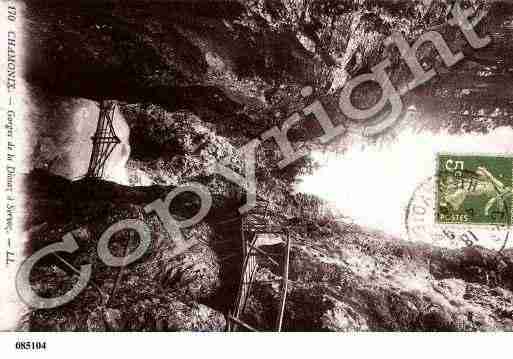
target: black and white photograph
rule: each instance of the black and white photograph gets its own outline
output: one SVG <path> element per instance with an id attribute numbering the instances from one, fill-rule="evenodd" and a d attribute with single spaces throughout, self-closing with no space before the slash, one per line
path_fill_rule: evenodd
<path id="1" fill-rule="evenodd" d="M 513 332 L 513 2 L 504 0 L 22 0 L 4 1 L 1 6 L 0 231 L 0 331 L 5 332 L 223 332 L 235 339 L 236 332 L 321 332 Z M 45 351 L 45 340 L 16 341 L 8 345 L 17 351 Z"/>

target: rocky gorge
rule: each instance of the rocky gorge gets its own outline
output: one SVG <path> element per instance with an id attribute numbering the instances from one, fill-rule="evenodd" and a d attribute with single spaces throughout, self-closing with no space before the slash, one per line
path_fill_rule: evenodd
<path id="1" fill-rule="evenodd" d="M 29 117 L 32 133 L 26 174 L 27 212 L 25 223 L 28 255 L 71 232 L 80 250 L 62 258 L 75 266 L 92 264 L 91 283 L 76 299 L 58 308 L 28 310 L 19 328 L 44 331 L 97 330 L 164 330 L 225 331 L 227 314 L 232 310 L 241 270 L 241 225 L 246 218 L 238 214 L 246 195 L 239 186 L 212 172 L 212 164 L 229 157 L 236 168 L 241 166 L 239 148 L 317 100 L 322 102 L 334 123 L 343 125 L 350 122 L 338 109 L 338 97 L 348 79 L 367 72 L 386 58 L 390 61 L 389 76 L 398 88 L 412 80 L 410 72 L 397 50 L 383 43 L 394 32 L 399 32 L 411 43 L 428 30 L 440 32 L 453 52 L 462 51 L 465 60 L 449 69 L 432 46 L 422 46 L 418 53 L 421 65 L 436 69 L 438 77 L 402 96 L 404 111 L 397 126 L 365 140 L 365 145 L 393 141 L 402 125 L 417 131 L 484 134 L 513 124 L 512 74 L 513 6 L 507 2 L 478 0 L 458 2 L 465 8 L 476 8 L 476 15 L 484 14 L 475 31 L 491 36 L 492 44 L 481 50 L 472 49 L 462 34 L 447 23 L 454 1 L 307 0 L 203 1 L 50 1 L 44 5 L 27 4 L 25 25 L 30 38 L 27 51 L 41 55 L 28 60 L 24 77 L 34 102 Z M 497 251 L 478 246 L 451 250 L 386 233 L 351 222 L 348 214 L 333 209 L 326 200 L 296 191 L 297 178 L 314 172 L 317 165 L 309 155 L 282 169 L 277 164 L 283 157 L 273 141 L 262 141 L 256 152 L 257 207 L 247 215 L 289 228 L 292 238 L 289 291 L 282 329 L 289 331 L 500 331 L 513 329 L 513 249 Z M 187 246 L 181 247 L 157 217 L 144 211 L 145 206 L 191 180 L 205 185 L 213 196 L 213 207 L 204 221 L 183 231 Z M 151 230 L 151 243 L 145 255 L 124 269 L 106 266 L 97 256 L 96 245 L 103 231 L 118 220 L 140 218 Z M 82 178 L 89 134 L 96 126 L 97 102 L 105 98 L 118 101 L 117 128 L 123 138 L 112 159 L 107 180 Z M 260 262 L 254 294 L 249 299 L 245 321 L 262 330 L 273 330 L 279 290 L 271 281 L 279 275 L 268 262 Z M 43 261 L 31 274 L 32 286 L 43 296 L 56 296 L 67 291 L 76 281 L 55 258 Z M 357 141 L 343 133 L 326 145 L 316 141 L 323 131 L 315 121 L 306 121 L 287 132 L 292 145 L 343 154 Z M 178 220 L 192 217 L 198 208 L 198 197 L 182 193 L 172 204 L 171 212 Z M 364 109 L 380 99 L 380 88 L 364 85 L 353 97 L 354 105 Z M 111 252 L 119 256 L 138 245 L 129 231 L 121 231 L 111 241 Z M 313 93 L 301 95 L 307 85 Z M 270 245 L 265 249 L 271 253 L 277 249 Z"/>

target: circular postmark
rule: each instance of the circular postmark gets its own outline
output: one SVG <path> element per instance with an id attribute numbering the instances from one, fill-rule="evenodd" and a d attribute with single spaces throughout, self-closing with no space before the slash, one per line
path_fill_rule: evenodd
<path id="1" fill-rule="evenodd" d="M 454 249 L 478 245 L 493 250 L 501 251 L 512 246 L 513 240 L 509 241 L 510 231 L 509 225 L 502 225 L 498 224 L 485 226 L 481 225 L 440 223 L 437 220 L 437 194 L 436 190 L 437 182 L 437 177 L 432 176 L 418 184 L 413 193 L 407 205 L 405 213 L 405 225 L 407 236 L 410 241 L 422 242 L 441 247 L 450 248 Z"/>

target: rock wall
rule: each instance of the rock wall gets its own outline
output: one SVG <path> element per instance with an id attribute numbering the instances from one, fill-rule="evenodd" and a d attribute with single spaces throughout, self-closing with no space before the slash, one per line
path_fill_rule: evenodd
<path id="1" fill-rule="evenodd" d="M 103 181 L 70 181 L 38 170 L 27 176 L 27 191 L 32 194 L 25 226 L 31 238 L 29 253 L 73 231 L 81 250 L 67 260 L 76 265 L 85 262 L 93 264 L 94 282 L 79 298 L 55 310 L 33 310 L 27 313 L 24 329 L 38 330 L 224 330 L 226 313 L 232 309 L 241 265 L 240 221 L 229 226 L 218 223 L 234 216 L 245 194 L 236 186 L 211 175 L 208 164 L 216 161 L 301 109 L 311 100 L 301 97 L 301 89 L 309 84 L 336 122 L 349 121 L 338 110 L 338 94 L 348 78 L 370 71 L 372 66 L 389 57 L 391 78 L 399 87 L 409 81 L 410 73 L 396 51 L 383 46 L 383 39 L 398 30 L 411 42 L 430 29 L 438 30 L 454 51 L 463 51 L 467 59 L 448 71 L 431 46 L 419 50 L 420 62 L 434 67 L 440 75 L 433 82 L 404 96 L 405 107 L 414 107 L 419 115 L 410 117 L 414 127 L 457 132 L 486 132 L 500 126 L 512 126 L 513 103 L 508 100 L 512 70 L 511 57 L 504 55 L 511 44 L 511 5 L 505 2 L 462 1 L 486 14 L 477 30 L 493 33 L 493 46 L 480 53 L 470 48 L 461 33 L 445 24 L 452 1 L 311 0 L 126 2 L 114 1 L 27 3 L 26 29 L 32 39 L 27 51 L 41 55 L 30 58 L 25 79 L 35 88 L 33 122 L 33 167 L 44 167 L 69 178 L 82 171 L 85 157 L 73 150 L 95 126 L 97 110 L 92 100 L 113 99 L 120 103 L 119 119 L 125 118 L 130 130 L 129 142 L 121 146 L 117 164 L 127 163 L 130 187 Z M 265 144 L 258 152 L 259 209 L 269 208 L 272 222 L 286 213 L 292 223 L 306 225 L 309 234 L 296 233 L 292 251 L 291 290 L 284 321 L 286 330 L 513 330 L 512 253 L 506 251 L 499 257 L 481 247 L 451 251 L 406 242 L 335 220 L 334 215 L 323 210 L 325 203 L 310 196 L 291 193 L 296 175 L 310 171 L 313 163 L 308 158 L 282 171 L 275 165 L 280 154 L 275 146 Z M 189 247 L 176 249 L 176 239 L 163 230 L 161 221 L 142 212 L 143 206 L 164 195 L 182 181 L 199 180 L 213 191 L 214 207 L 207 221 L 188 232 Z M 151 251 L 121 273 L 102 264 L 94 251 L 101 231 L 114 221 L 136 216 L 152 228 Z M 272 329 L 278 290 L 269 284 L 259 284 L 245 319 L 257 328 Z M 56 260 L 39 267 L 33 285 L 41 292 L 53 296 L 69 287 L 71 278 Z M 320 128 L 307 127 L 290 132 L 292 142 L 301 143 L 319 135 Z M 379 96 L 379 88 L 366 87 L 356 96 L 355 105 L 368 105 Z M 186 197 L 173 212 L 180 218 L 188 218 L 197 201 Z M 262 263 L 257 277 L 271 280 L 277 276 L 266 263 Z M 327 148 L 344 151 L 352 143 L 343 137 Z M 59 153 L 81 160 L 78 166 L 69 159 L 60 162 Z M 117 244 L 131 240 L 128 233 L 120 233 Z"/>
<path id="2" fill-rule="evenodd" d="M 31 101 L 27 104 L 28 111 L 25 124 L 27 144 L 24 150 L 25 161 L 28 165 L 26 170 L 36 169 L 45 169 L 54 174 L 73 180 L 80 179 L 87 173 L 92 149 L 92 142 L 91 137 L 95 134 L 99 113 L 99 107 L 97 102 L 82 98 L 73 98 L 49 94 L 40 89 L 32 88 L 29 94 Z M 123 184 L 128 184 L 128 174 L 125 166 L 130 154 L 130 146 L 129 142 L 130 130 L 118 108 L 114 115 L 113 125 L 116 133 L 121 141 L 114 149 L 105 166 L 105 178 Z"/>

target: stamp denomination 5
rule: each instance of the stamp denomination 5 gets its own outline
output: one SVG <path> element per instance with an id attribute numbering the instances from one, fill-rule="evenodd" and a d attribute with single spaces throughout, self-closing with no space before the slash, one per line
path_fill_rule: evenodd
<path id="1" fill-rule="evenodd" d="M 512 157 L 496 156 L 440 154 L 437 161 L 438 170 L 436 176 L 436 212 L 435 219 L 437 223 L 446 224 L 501 225 L 511 226 L 512 182 L 513 161 Z"/>

